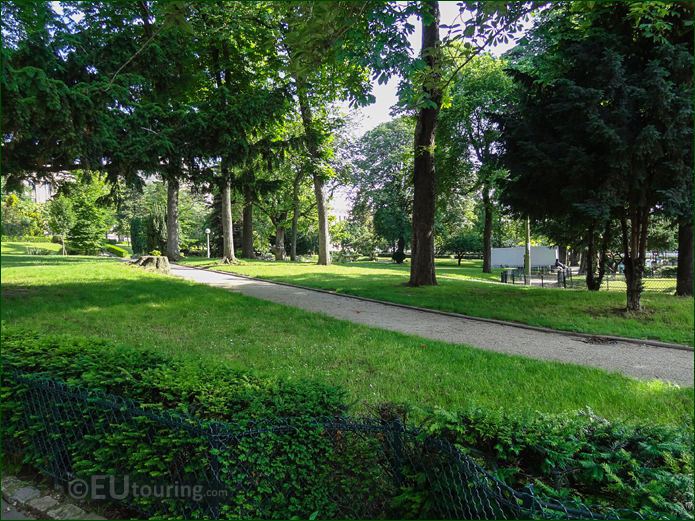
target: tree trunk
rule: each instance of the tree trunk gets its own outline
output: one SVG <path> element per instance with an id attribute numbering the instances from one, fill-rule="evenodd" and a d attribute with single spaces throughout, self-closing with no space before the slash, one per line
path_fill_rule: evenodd
<path id="1" fill-rule="evenodd" d="M 245 187 L 244 190 L 243 225 L 242 230 L 242 257 L 250 259 L 256 258 L 253 243 L 253 193 L 251 187 Z"/>
<path id="2" fill-rule="evenodd" d="M 627 299 L 626 310 L 634 312 L 641 311 L 641 294 L 643 290 L 643 277 L 645 264 L 648 220 L 649 214 L 647 209 L 638 207 L 630 211 L 628 226 L 628 216 L 621 217 L 621 225 L 624 256 L 623 260 L 626 285 L 627 289 L 626 294 Z"/>
<path id="3" fill-rule="evenodd" d="M 606 272 L 606 268 L 608 260 L 608 252 L 612 238 L 612 224 L 610 220 L 605 223 L 598 259 L 598 272 L 596 280 L 599 290 L 600 288 Z"/>
<path id="4" fill-rule="evenodd" d="M 233 232 L 232 209 L 231 204 L 231 184 L 224 166 L 222 172 L 224 177 L 222 187 L 222 203 L 221 207 L 222 215 L 223 253 L 223 262 L 236 262 L 235 258 Z"/>
<path id="5" fill-rule="evenodd" d="M 274 252 L 276 261 L 285 261 L 285 249 L 284 245 L 285 235 L 285 228 L 281 225 L 276 226 L 275 250 Z"/>
<path id="6" fill-rule="evenodd" d="M 64 256 L 66 255 L 65 240 L 65 234 L 62 234 L 61 236 L 62 254 Z"/>
<path id="7" fill-rule="evenodd" d="M 595 230 L 593 225 L 588 229 L 587 242 L 587 246 L 585 258 L 585 264 L 586 284 L 588 291 L 595 291 L 599 289 L 595 283 L 595 260 L 596 256 L 595 251 Z"/>
<path id="8" fill-rule="evenodd" d="M 493 210 L 490 198 L 490 188 L 484 185 L 483 190 L 484 223 L 483 240 L 483 273 L 491 273 L 492 236 L 493 222 Z"/>
<path id="9" fill-rule="evenodd" d="M 314 125 L 312 111 L 306 91 L 306 87 L 304 83 L 299 77 L 295 76 L 295 80 L 297 84 L 297 91 L 303 127 L 307 142 L 307 149 L 313 164 L 311 170 L 316 201 L 319 229 L 319 252 L 318 265 L 328 265 L 331 263 L 330 252 L 330 240 L 327 211 L 323 189 L 323 180 L 315 165 L 323 161 L 319 147 L 319 137 L 318 132 Z"/>
<path id="10" fill-rule="evenodd" d="M 596 240 L 593 227 L 590 228 L 589 235 L 589 240 L 587 252 L 587 263 L 586 280 L 587 288 L 591 291 L 596 291 L 600 290 L 606 270 L 608 250 L 612 236 L 611 222 L 609 220 L 605 225 L 598 254 L 594 245 Z"/>
<path id="11" fill-rule="evenodd" d="M 525 276 L 524 285 L 530 285 L 531 281 L 531 245 L 530 222 L 530 218 L 527 217 L 526 222 L 525 244 L 524 265 L 524 272 Z"/>
<path id="12" fill-rule="evenodd" d="M 178 215 L 179 199 L 179 181 L 174 178 L 167 179 L 167 232 L 166 255 L 170 261 L 174 261 L 178 260 L 180 256 L 179 241 L 179 219 Z"/>
<path id="13" fill-rule="evenodd" d="M 291 230 L 291 245 L 290 258 L 293 262 L 297 260 L 297 238 L 299 214 L 299 188 L 301 180 L 301 175 L 298 173 L 295 177 L 293 185 L 293 212 Z"/>
<path id="14" fill-rule="evenodd" d="M 567 260 L 568 256 L 567 251 L 567 246 L 565 245 L 558 245 L 558 261 L 563 264 L 567 266 Z"/>
<path id="15" fill-rule="evenodd" d="M 323 189 L 324 182 L 318 175 L 314 175 L 313 179 L 314 189 L 317 205 L 319 232 L 319 240 L 318 265 L 331 265 L 331 260 L 329 247 L 330 243 L 330 237 L 328 223 L 328 218 Z"/>
<path id="16" fill-rule="evenodd" d="M 680 296 L 693 296 L 693 226 L 692 221 L 680 221 L 678 227 L 678 253 L 677 276 L 676 294 Z"/>
<path id="17" fill-rule="evenodd" d="M 435 134 L 442 96 L 438 84 L 440 79 L 437 72 L 440 64 L 439 33 L 439 6 L 437 0 L 425 0 L 423 7 L 431 12 L 432 17 L 427 24 L 422 17 L 422 56 L 428 66 L 430 73 L 423 86 L 424 92 L 435 107 L 421 108 L 418 113 L 414 138 L 414 170 L 413 177 L 414 193 L 412 227 L 413 232 L 412 245 L 412 258 L 409 282 L 410 286 L 437 285 L 434 260 L 434 224 L 436 197 L 436 182 L 434 156 Z"/>

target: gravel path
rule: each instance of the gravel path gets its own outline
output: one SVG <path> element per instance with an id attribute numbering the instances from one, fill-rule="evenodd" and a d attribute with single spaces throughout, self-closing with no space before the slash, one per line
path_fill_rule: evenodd
<path id="1" fill-rule="evenodd" d="M 216 272 L 173 265 L 171 274 L 193 281 L 227 289 L 253 297 L 328 315 L 343 320 L 451 343 L 464 344 L 485 350 L 596 367 L 642 379 L 660 379 L 687 386 L 693 386 L 694 353 L 689 351 L 619 342 L 600 344 L 587 343 L 585 338 L 545 332 L 404 308 L 333 294 Z"/>

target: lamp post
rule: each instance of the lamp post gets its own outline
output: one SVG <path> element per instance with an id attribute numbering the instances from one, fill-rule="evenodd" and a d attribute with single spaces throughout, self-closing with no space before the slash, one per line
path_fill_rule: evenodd
<path id="1" fill-rule="evenodd" d="M 205 231 L 207 238 L 207 258 L 210 258 L 210 234 L 211 230 L 208 228 L 206 228 Z"/>

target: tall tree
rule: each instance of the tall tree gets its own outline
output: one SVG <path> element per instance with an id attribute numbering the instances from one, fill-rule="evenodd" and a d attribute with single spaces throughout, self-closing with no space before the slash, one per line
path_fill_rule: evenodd
<path id="1" fill-rule="evenodd" d="M 59 235 L 61 239 L 62 254 L 66 256 L 65 238 L 75 224 L 75 214 L 71 200 L 63 195 L 59 195 L 51 200 L 48 204 L 48 223 L 50 230 Z"/>
<path id="2" fill-rule="evenodd" d="M 368 210 L 373 216 L 374 229 L 377 235 L 392 244 L 402 239 L 404 245 L 410 242 L 412 230 L 411 220 L 413 196 L 411 178 L 413 166 L 413 149 L 411 141 L 414 123 L 412 117 L 403 116 L 382 124 L 367 132 L 355 142 L 348 143 L 346 147 L 349 176 L 347 180 L 355 189 L 353 200 L 353 213 Z"/>
<path id="3" fill-rule="evenodd" d="M 281 75 L 281 61 L 277 44 L 277 14 L 269 4 L 240 4 L 233 10 L 222 4 L 201 4 L 194 7 L 191 20 L 199 51 L 200 60 L 206 79 L 206 86 L 198 103 L 200 125 L 197 132 L 200 142 L 201 170 L 213 175 L 206 177 L 207 182 L 218 186 L 222 201 L 221 206 L 224 250 L 223 255 L 226 261 L 235 261 L 233 240 L 232 193 L 238 183 L 239 174 L 247 163 L 254 143 L 261 139 L 287 111 L 288 103 L 285 81 Z"/>
<path id="4" fill-rule="evenodd" d="M 513 85 L 511 77 L 505 72 L 506 61 L 484 54 L 475 57 L 454 79 L 446 109 L 442 110 L 437 138 L 437 158 L 442 175 L 461 177 L 473 174 L 472 178 L 464 183 L 479 192 L 482 201 L 484 226 L 483 231 L 483 272 L 491 272 L 491 258 L 493 219 L 495 192 L 500 179 L 506 174 L 500 163 L 500 127 L 494 116 L 504 111 L 512 101 Z"/>
<path id="5" fill-rule="evenodd" d="M 330 168 L 330 130 L 327 126 L 324 114 L 329 104 L 337 99 L 347 100 L 354 104 L 374 102 L 369 81 L 370 72 L 380 76 L 380 81 L 385 81 L 407 55 L 407 33 L 413 29 L 405 22 L 407 9 L 400 5 L 372 0 L 360 3 L 335 1 L 317 1 L 289 4 L 285 12 L 284 36 L 283 41 L 288 57 L 288 71 L 294 80 L 294 87 L 305 135 L 308 156 L 307 169 L 313 181 L 319 228 L 319 264 L 330 264 L 330 241 L 325 186 Z"/>
<path id="6" fill-rule="evenodd" d="M 412 258 L 409 282 L 411 286 L 436 285 L 436 279 L 434 259 L 434 229 L 436 202 L 436 184 L 434 154 L 436 129 L 442 98 L 442 86 L 441 82 L 442 60 L 439 32 L 440 16 L 438 0 L 425 0 L 423 4 L 423 10 L 421 14 L 422 26 L 422 44 L 421 55 L 428 72 L 422 82 L 422 93 L 427 102 L 418 110 L 414 138 L 414 159 L 413 182 L 414 190 L 413 205 Z"/>
<path id="7" fill-rule="evenodd" d="M 469 20 L 464 23 L 453 23 L 444 39 L 440 40 L 438 2 L 428 1 L 421 2 L 422 40 L 421 58 L 425 68 L 416 68 L 413 83 L 418 116 L 415 131 L 415 157 L 413 178 L 414 186 L 413 217 L 413 256 L 410 275 L 410 286 L 436 285 L 434 257 L 434 219 L 437 195 L 437 183 L 434 154 L 435 148 L 435 135 L 442 99 L 453 80 L 462 69 L 470 64 L 474 57 L 518 30 L 520 22 L 537 3 L 508 3 L 476 2 L 461 4 L 461 11 L 469 11 Z M 453 59 L 458 62 L 451 72 L 445 74 L 443 48 L 461 49 L 459 56 L 454 52 Z M 469 40 L 460 45 L 463 37 Z"/>
<path id="8" fill-rule="evenodd" d="M 522 64 L 526 72 L 517 74 L 527 89 L 518 113 L 507 119 L 506 147 L 513 177 L 508 192 L 514 206 L 547 215 L 566 215 L 570 211 L 586 223 L 590 239 L 598 229 L 604 229 L 602 243 L 609 243 L 611 234 L 620 235 L 622 255 L 627 286 L 627 311 L 640 311 L 650 215 L 688 184 L 682 180 L 691 174 L 691 123 L 692 27 L 689 39 L 673 38 L 676 29 L 688 16 L 688 8 L 682 4 L 664 5 L 655 1 L 645 13 L 642 5 L 627 3 L 597 4 L 583 7 L 569 6 L 548 15 L 532 34 L 540 40 L 530 61 Z M 552 178 L 558 183 L 554 192 L 547 189 Z M 610 226 L 613 222 L 620 224 L 615 233 Z M 587 259 L 594 259 L 593 251 L 588 251 Z"/>

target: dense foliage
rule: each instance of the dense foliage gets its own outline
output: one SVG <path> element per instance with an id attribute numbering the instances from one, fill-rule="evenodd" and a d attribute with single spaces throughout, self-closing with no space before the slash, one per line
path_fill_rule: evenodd
<path id="1" fill-rule="evenodd" d="M 113 416 L 100 400 L 86 402 L 76 410 L 56 394 L 53 414 L 66 419 L 51 424 L 51 430 L 73 429 L 75 419 L 91 434 L 82 438 L 66 431 L 72 471 L 78 476 L 123 471 L 138 483 L 156 483 L 175 470 L 184 481 L 194 478 L 197 483 L 207 474 L 208 461 L 229 461 L 221 467 L 222 486 L 234 486 L 250 477 L 251 468 L 257 484 L 243 489 L 222 507 L 228 514 L 249 512 L 264 517 L 288 516 L 369 517 L 386 513 L 395 517 L 430 517 L 440 511 L 447 497 L 445 488 L 457 486 L 445 476 L 434 487 L 431 472 L 443 463 L 439 453 L 424 454 L 415 445 L 402 445 L 402 486 L 394 487 L 388 459 L 392 445 L 384 445 L 379 436 L 361 436 L 347 432 L 335 438 L 309 426 L 312 419 L 343 416 L 347 410 L 342 390 L 310 382 L 294 383 L 237 371 L 224 364 L 166 357 L 151 351 L 118 346 L 96 338 L 40 335 L 30 331 L 6 329 L 2 339 L 3 357 L 2 413 L 5 444 L 12 442 L 25 448 L 25 463 L 51 469 L 52 458 L 31 442 L 31 418 L 26 409 L 36 397 L 14 371 L 56 379 L 84 392 L 99 391 L 133 399 L 156 416 Z M 637 510 L 646 516 L 662 514 L 692 518 L 692 442 L 690 430 L 609 422 L 587 411 L 572 415 L 538 415 L 519 417 L 478 410 L 454 414 L 436 409 L 426 421 L 422 435 L 444 436 L 518 491 L 531 486 L 538 497 L 559 499 L 569 505 L 584 501 L 597 512 L 603 507 Z M 290 420 L 295 429 L 262 432 L 216 450 L 190 428 L 214 429 L 211 419 L 225 422 L 238 432 Z M 136 507 L 161 515 L 205 515 L 204 504 L 192 507 L 184 501 L 153 502 L 147 498 L 138 498 Z M 385 421 L 399 415 L 400 408 L 382 407 L 380 414 Z M 245 460 L 246 465 L 230 464 Z"/>
<path id="2" fill-rule="evenodd" d="M 336 485 L 352 491 L 361 490 L 367 499 L 370 492 L 357 476 L 351 477 L 343 469 L 349 460 L 341 461 L 329 455 L 330 440 L 314 430 L 270 432 L 242 439 L 236 444 L 226 445 L 223 453 L 213 447 L 214 440 L 204 438 L 189 429 L 198 425 L 190 416 L 202 421 L 202 433 L 210 429 L 209 420 L 223 420 L 239 433 L 262 420 L 280 421 L 293 419 L 299 425 L 308 419 L 341 415 L 345 410 L 343 393 L 337 389 L 307 382 L 294 384 L 233 370 L 223 364 L 206 364 L 167 358 L 152 352 L 116 346 L 95 338 L 41 336 L 29 332 L 5 331 L 2 338 L 3 358 L 3 439 L 7 446 L 11 441 L 25 448 L 24 462 L 42 468 L 53 468 L 52 454 L 43 453 L 31 440 L 31 430 L 46 425 L 25 425 L 33 419 L 27 409 L 31 404 L 26 385 L 13 380 L 14 370 L 61 380 L 76 388 L 113 393 L 134 400 L 148 410 L 162 412 L 161 421 L 139 415 L 122 423 L 97 401 L 81 403 L 79 421 L 82 428 L 90 430 L 90 436 L 78 437 L 70 446 L 70 468 L 61 468 L 87 478 L 93 474 L 128 475 L 132 482 L 153 485 L 176 469 L 181 482 L 213 487 L 227 486 L 236 491 L 236 484 L 252 478 L 250 467 L 263 484 L 238 490 L 223 509 L 223 513 L 267 518 L 300 516 L 307 517 L 317 511 L 334 518 L 336 506 L 331 504 L 325 485 L 328 477 L 338 471 L 345 481 Z M 163 501 L 153 497 L 134 498 L 136 507 L 152 514 L 200 517 L 208 514 L 202 505 L 181 500 Z M 64 438 L 72 439 L 75 418 L 65 409 L 71 402 L 57 400 L 54 411 L 65 419 L 51 424 L 52 429 L 69 429 Z M 215 483 L 207 468 L 210 460 L 221 462 L 219 482 Z M 242 460 L 247 466 L 226 464 Z M 297 499 L 287 502 L 288 495 Z"/>
<path id="3" fill-rule="evenodd" d="M 113 224 L 113 213 L 110 205 L 103 203 L 110 191 L 103 176 L 96 173 L 92 174 L 84 172 L 78 176 L 77 181 L 66 184 L 64 188 L 69 198 L 72 202 L 72 210 L 74 214 L 73 222 L 68 234 L 68 242 L 71 253 L 86 254 L 95 254 L 99 253 L 109 231 Z"/>
<path id="4" fill-rule="evenodd" d="M 426 422 L 426 432 L 444 436 L 492 470 L 495 475 L 514 487 L 530 487 L 539 496 L 583 503 L 637 511 L 647 518 L 664 515 L 688 519 L 693 519 L 693 431 L 687 425 L 691 420 L 685 418 L 682 428 L 628 424 L 618 421 L 609 421 L 596 415 L 589 410 L 563 415 L 538 415 L 522 417 L 488 411 L 474 410 L 453 413 L 436 409 Z"/>
<path id="5" fill-rule="evenodd" d="M 556 228 L 546 227 L 560 244 L 579 229 L 591 263 L 586 271 L 592 277 L 596 270 L 599 281 L 604 271 L 607 250 L 618 250 L 625 268 L 628 310 L 639 311 L 651 215 L 691 195 L 692 149 L 692 37 L 691 10 L 682 4 L 674 4 L 661 13 L 662 24 L 648 17 L 657 11 L 634 12 L 634 5 L 620 2 L 580 7 L 570 3 L 545 13 L 516 53 L 515 75 L 521 94 L 520 102 L 504 119 L 505 160 L 512 173 L 504 198 L 516 211 L 539 220 L 555 220 Z M 611 247 L 612 237 L 621 237 L 618 248 Z M 692 249 L 692 244 L 684 243 L 681 249 Z M 634 17 L 644 17 L 638 25 Z"/>

